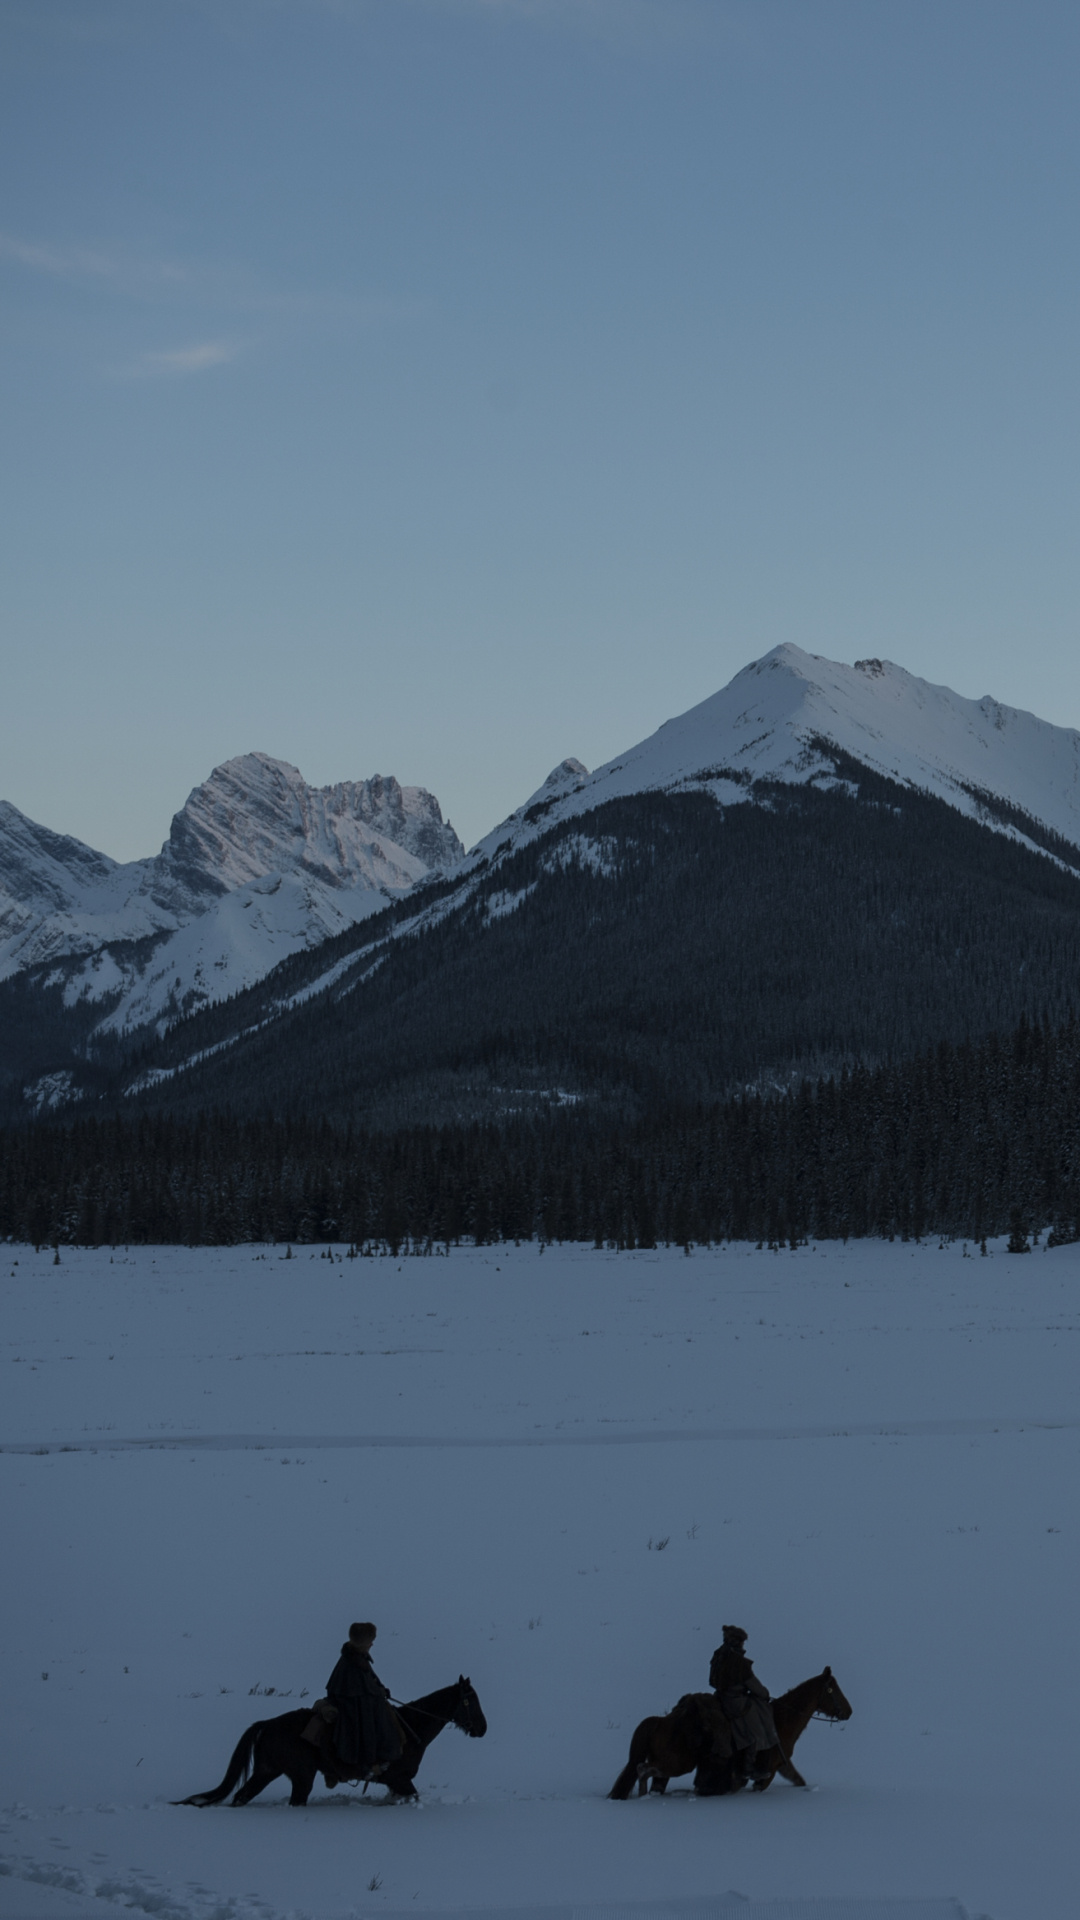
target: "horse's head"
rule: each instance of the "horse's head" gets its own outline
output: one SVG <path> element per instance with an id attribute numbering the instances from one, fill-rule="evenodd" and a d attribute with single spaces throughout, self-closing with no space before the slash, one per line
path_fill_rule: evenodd
<path id="1" fill-rule="evenodd" d="M 469 1678 L 459 1675 L 452 1715 L 453 1723 L 470 1737 L 483 1737 L 487 1731 L 487 1722 L 478 1697 Z"/>
<path id="2" fill-rule="evenodd" d="M 847 1721 L 852 1715 L 853 1709 L 833 1675 L 830 1666 L 826 1666 L 819 1680 L 814 1712 L 833 1721 Z"/>

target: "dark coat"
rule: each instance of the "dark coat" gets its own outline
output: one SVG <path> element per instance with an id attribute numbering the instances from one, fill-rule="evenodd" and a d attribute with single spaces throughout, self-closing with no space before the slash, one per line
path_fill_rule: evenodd
<path id="1" fill-rule="evenodd" d="M 738 1647 L 725 1642 L 713 1652 L 709 1672 L 709 1684 L 716 1692 L 721 1694 L 740 1684 L 744 1676 L 744 1670 L 752 1665 Z"/>
<path id="2" fill-rule="evenodd" d="M 334 1727 L 334 1749 L 343 1771 L 366 1776 L 390 1763 L 400 1755 L 403 1743 L 399 1723 L 389 1704 L 387 1691 L 374 1672 L 370 1654 L 347 1642 L 325 1688 L 327 1696 L 339 1711 Z"/>
<path id="3" fill-rule="evenodd" d="M 714 1652 L 710 1666 L 709 1677 L 731 1726 L 733 1741 L 737 1750 L 762 1751 L 778 1744 L 768 1691 L 754 1673 L 752 1662 L 736 1647 L 724 1644 Z"/>

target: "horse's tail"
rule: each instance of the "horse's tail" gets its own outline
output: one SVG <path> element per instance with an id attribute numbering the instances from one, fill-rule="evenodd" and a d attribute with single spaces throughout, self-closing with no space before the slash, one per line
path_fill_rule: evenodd
<path id="1" fill-rule="evenodd" d="M 267 1722 L 261 1721 L 252 1724 L 241 1737 L 232 1755 L 224 1778 L 215 1789 L 196 1794 L 173 1804 L 203 1807 L 219 1804 L 239 1785 L 247 1779 L 252 1767 L 256 1742 Z"/>
<path id="2" fill-rule="evenodd" d="M 655 1717 L 648 1717 L 639 1724 L 632 1737 L 628 1762 L 616 1780 L 608 1797 L 614 1800 L 624 1800 L 630 1796 L 639 1778 L 638 1767 L 649 1758 L 649 1744 L 652 1730 L 655 1723 Z"/>

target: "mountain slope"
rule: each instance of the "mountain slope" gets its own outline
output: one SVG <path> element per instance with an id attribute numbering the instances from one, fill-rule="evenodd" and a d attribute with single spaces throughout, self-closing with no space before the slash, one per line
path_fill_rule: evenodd
<path id="1" fill-rule="evenodd" d="M 986 697 L 976 702 L 921 679 L 892 663 L 870 658 L 849 667 L 784 644 L 742 670 L 726 687 L 589 775 L 575 762 L 579 777 L 546 796 L 543 790 L 479 843 L 475 855 L 490 857 L 508 843 L 514 846 L 609 799 L 644 791 L 706 786 L 727 805 L 749 796 L 755 780 L 817 785 L 835 778 L 832 748 L 906 786 L 935 794 L 965 814 L 1047 846 L 1057 838 L 1080 848 L 1080 734 Z"/>
<path id="2" fill-rule="evenodd" d="M 178 915 L 166 898 L 152 899 L 147 888 L 154 862 L 138 862 L 123 866 L 69 836 L 58 835 L 32 821 L 8 802 L 0 802 L 0 978 L 44 961 L 86 951 L 109 940 L 135 940 L 176 926 Z"/>
<path id="3" fill-rule="evenodd" d="M 758 782 L 755 804 L 720 808 L 706 792 L 632 794 L 551 830 L 414 911 L 407 902 L 279 970 L 250 992 L 176 1027 L 132 1062 L 120 1082 L 154 1105 L 190 1111 L 215 1105 L 249 1113 L 306 1113 L 386 1127 L 504 1117 L 541 1105 L 589 1102 L 630 1117 L 867 1061 L 902 1058 L 924 1046 L 1011 1030 L 1022 1017 L 1067 1019 L 1080 979 L 1080 877 L 1016 840 L 988 830 L 938 799 L 885 780 L 837 754 L 832 789 Z"/>
<path id="4" fill-rule="evenodd" d="M 255 866 L 276 855 L 289 872 L 236 885 L 200 917 L 131 955 L 131 974 L 72 1081 L 54 1082 L 71 1058 L 45 1060 L 40 1098 L 81 1090 L 169 1105 L 332 1113 L 381 1125 L 504 1115 L 535 1102 L 595 1100 L 627 1113 L 728 1091 L 1012 1028 L 1021 1017 L 1065 1019 L 1080 983 L 1080 735 L 988 701 L 971 702 L 879 661 L 843 667 L 782 646 L 737 676 L 726 689 L 593 774 L 569 759 L 498 829 L 455 864 L 435 804 L 334 789 L 312 802 L 294 770 L 260 761 L 257 781 L 223 768 L 162 853 L 157 905 L 226 871 L 236 845 Z M 405 881 L 408 849 L 375 842 L 389 806 L 396 831 L 430 858 L 423 885 L 395 889 L 387 861 Z M 128 963 L 113 949 L 89 957 L 62 991 L 109 990 L 91 976 Z M 377 873 L 384 888 L 360 911 L 359 888 Z M 276 938 L 286 958 L 270 973 L 264 962 Z M 195 1010 L 166 1031 L 161 1013 Z"/>
<path id="5" fill-rule="evenodd" d="M 387 901 L 460 864 L 464 850 L 431 793 L 381 777 L 317 790 L 309 787 L 294 767 L 259 753 L 227 762 L 193 793 L 173 822 L 169 839 L 153 867 L 165 894 L 203 899 L 202 911 L 181 916 L 176 930 L 150 953 L 125 964 L 112 953 L 94 955 L 68 980 L 67 995 L 103 996 L 119 987 L 119 996 L 101 1026 L 115 1032 L 227 997 L 264 975 L 289 953 L 314 945 L 381 910 Z"/>
<path id="6" fill-rule="evenodd" d="M 292 765 L 255 752 L 227 762 L 196 788 L 172 821 L 169 838 L 156 858 L 122 864 L 31 822 L 9 803 L 0 803 L 0 981 L 21 975 L 54 1008 L 55 1058 L 42 1056 L 42 1071 L 54 1070 L 90 1032 L 117 1033 L 226 997 L 261 977 L 288 955 L 355 924 L 421 883 L 459 866 L 464 850 L 431 793 L 382 777 L 313 790 Z"/>

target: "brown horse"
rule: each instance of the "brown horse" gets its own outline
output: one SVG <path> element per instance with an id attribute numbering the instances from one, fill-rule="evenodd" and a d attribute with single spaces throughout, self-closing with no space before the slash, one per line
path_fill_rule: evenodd
<path id="1" fill-rule="evenodd" d="M 319 1751 L 301 1737 L 311 1715 L 308 1707 L 252 1724 L 239 1739 L 223 1779 L 217 1787 L 174 1804 L 204 1807 L 220 1804 L 237 1788 L 232 1805 L 245 1805 L 283 1773 L 291 1782 L 291 1806 L 305 1806 L 323 1762 Z M 488 1725 L 471 1680 L 460 1675 L 458 1683 L 395 1709 L 405 1737 L 403 1752 L 379 1777 L 378 1784 L 387 1787 L 391 1798 L 416 1798 L 415 1777 L 428 1744 L 452 1722 L 470 1737 L 483 1737 Z"/>
<path id="2" fill-rule="evenodd" d="M 622 1801 L 630 1796 L 636 1784 L 640 1793 L 665 1790 L 670 1778 L 694 1771 L 697 1792 L 711 1796 L 739 1790 L 746 1782 L 729 1737 L 725 1741 L 719 1706 L 714 1694 L 685 1695 L 670 1714 L 643 1719 L 633 1734 L 628 1762 L 615 1782 L 609 1797 Z M 779 1745 L 757 1756 L 755 1791 L 764 1791 L 778 1772 L 797 1787 L 807 1784 L 790 1759 L 796 1743 L 814 1715 L 834 1721 L 849 1720 L 853 1711 L 829 1667 L 771 1702 Z"/>

